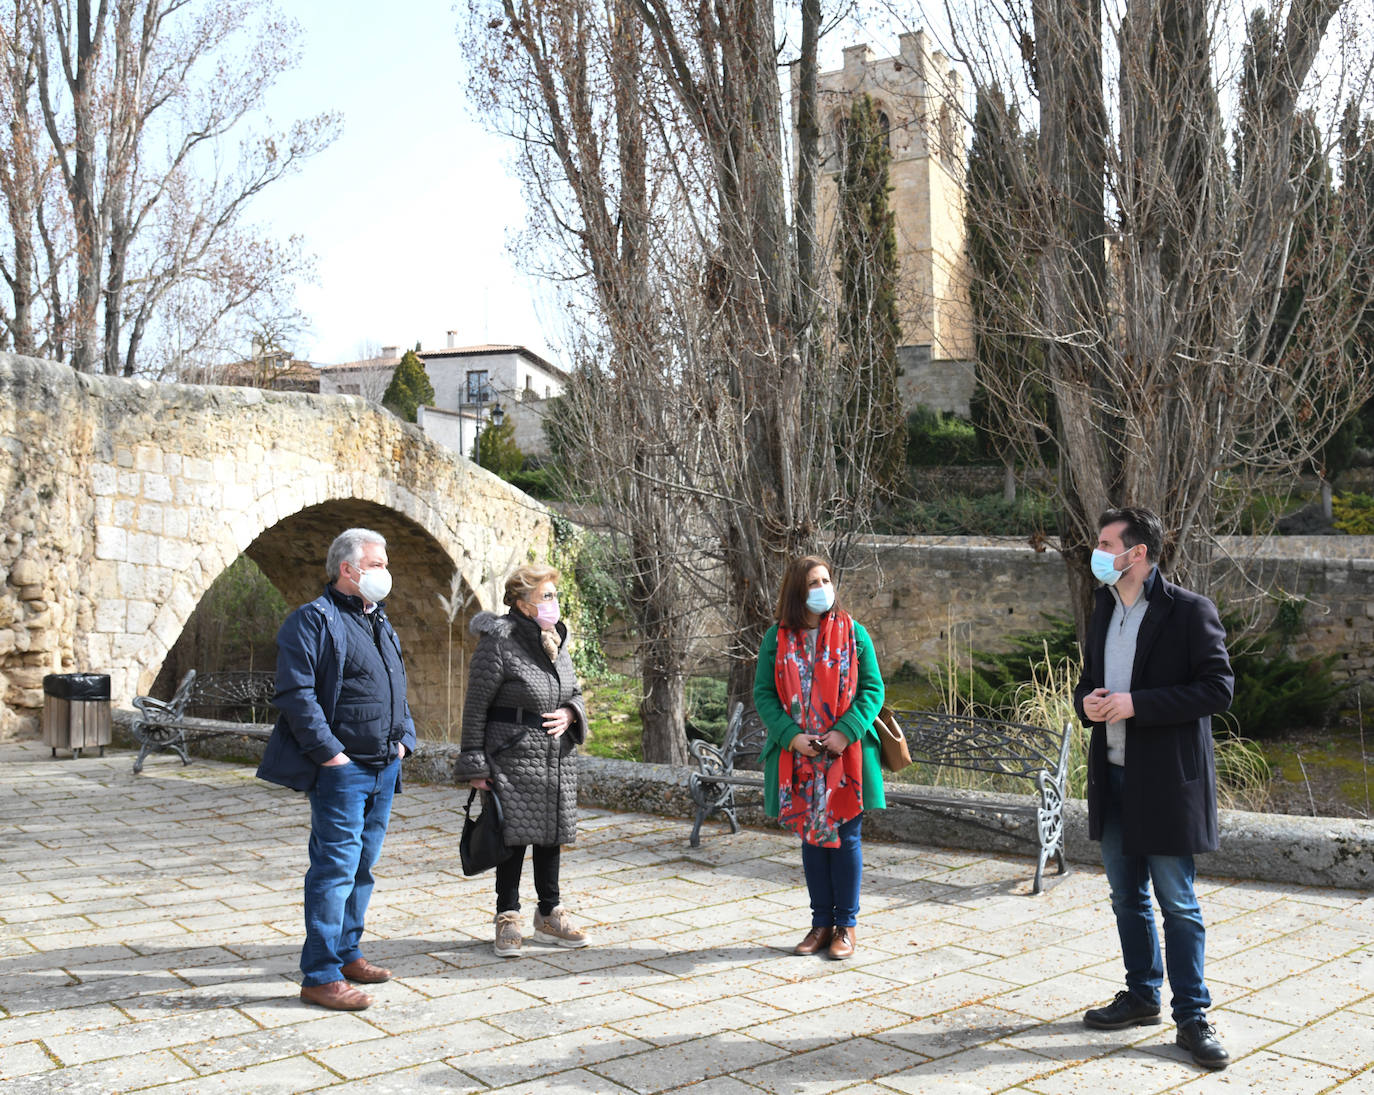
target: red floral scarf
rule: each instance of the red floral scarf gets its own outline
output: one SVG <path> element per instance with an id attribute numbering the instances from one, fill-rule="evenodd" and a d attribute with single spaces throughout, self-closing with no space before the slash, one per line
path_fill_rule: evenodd
<path id="1" fill-rule="evenodd" d="M 858 661 L 853 619 L 845 612 L 832 612 L 821 615 L 813 659 L 807 658 L 806 631 L 779 627 L 774 679 L 780 701 L 806 734 L 819 736 L 829 730 L 849 708 L 857 689 Z M 822 847 L 839 847 L 838 826 L 862 812 L 862 746 L 854 741 L 836 758 L 824 752 L 812 759 L 784 747 L 779 756 L 779 818 L 783 825 L 800 833 L 804 841 Z"/>

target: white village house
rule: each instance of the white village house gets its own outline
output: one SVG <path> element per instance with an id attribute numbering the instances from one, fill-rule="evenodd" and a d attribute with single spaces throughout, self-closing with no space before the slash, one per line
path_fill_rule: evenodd
<path id="1" fill-rule="evenodd" d="M 568 378 L 563 370 L 521 345 L 454 346 L 454 332 L 448 332 L 448 345 L 442 349 L 417 351 L 435 392 L 435 405 L 420 408 L 416 421 L 427 437 L 471 458 L 478 429 L 508 416 L 515 427 L 515 443 L 528 455 L 548 455 L 542 424 L 551 399 L 564 394 Z M 379 357 L 320 369 L 320 393 L 357 394 L 379 402 L 402 355 L 398 347 L 384 347 Z"/>

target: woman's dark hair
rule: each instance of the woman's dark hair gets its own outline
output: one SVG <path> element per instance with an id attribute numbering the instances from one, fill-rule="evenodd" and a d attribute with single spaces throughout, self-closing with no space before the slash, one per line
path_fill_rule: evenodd
<path id="1" fill-rule="evenodd" d="M 825 567 L 833 582 L 834 576 L 830 563 L 824 558 L 814 555 L 807 555 L 793 560 L 788 566 L 783 576 L 776 607 L 776 615 L 780 627 L 796 630 L 808 627 L 805 619 L 807 588 L 807 576 L 810 570 L 818 566 Z M 831 609 L 832 613 L 839 609 L 838 595 Z"/>

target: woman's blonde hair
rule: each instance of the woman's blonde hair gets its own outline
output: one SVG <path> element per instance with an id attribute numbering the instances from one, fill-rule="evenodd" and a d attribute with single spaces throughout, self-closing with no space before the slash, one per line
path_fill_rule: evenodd
<path id="1" fill-rule="evenodd" d="M 528 600 L 529 595 L 545 583 L 551 581 L 557 583 L 561 577 L 561 572 L 556 568 L 547 565 L 529 564 L 518 568 L 509 575 L 505 583 L 504 605 L 512 607 L 520 600 Z"/>

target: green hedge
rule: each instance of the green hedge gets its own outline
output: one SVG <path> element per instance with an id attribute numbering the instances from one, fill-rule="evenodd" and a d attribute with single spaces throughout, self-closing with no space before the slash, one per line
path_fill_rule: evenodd
<path id="1" fill-rule="evenodd" d="M 974 535 L 1027 537 L 1038 532 L 1051 535 L 1058 533 L 1058 510 L 1051 496 L 1022 491 L 1012 503 L 1004 502 L 1000 494 L 975 497 L 960 495 L 946 495 L 929 502 L 907 499 L 897 501 L 875 521 L 875 531 L 880 533 L 914 535 Z"/>
<path id="2" fill-rule="evenodd" d="M 987 460 L 982 454 L 978 436 L 973 424 L 955 415 L 938 412 L 922 406 L 911 412 L 907 419 L 907 463 L 912 466 L 962 466 L 986 464 Z"/>

